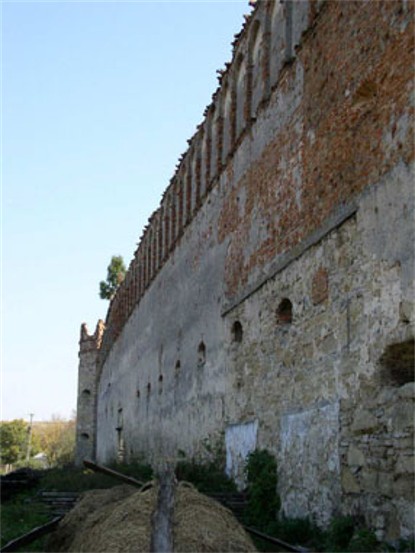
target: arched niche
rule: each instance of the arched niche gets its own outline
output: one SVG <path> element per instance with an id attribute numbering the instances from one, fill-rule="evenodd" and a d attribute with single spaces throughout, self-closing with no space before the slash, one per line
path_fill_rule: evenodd
<path id="1" fill-rule="evenodd" d="M 270 40 L 270 85 L 275 86 L 285 59 L 285 39 L 286 29 L 283 4 L 274 1 L 271 13 L 270 28 L 271 35 Z"/>
<path id="2" fill-rule="evenodd" d="M 204 342 L 202 340 L 199 344 L 198 349 L 198 365 L 199 367 L 203 367 L 205 365 L 206 361 L 206 346 Z"/>
<path id="3" fill-rule="evenodd" d="M 224 85 L 222 99 L 223 129 L 222 161 L 222 163 L 225 164 L 229 153 L 232 147 L 232 92 L 229 84 Z"/>
<path id="4" fill-rule="evenodd" d="M 232 326 L 232 341 L 235 343 L 241 343 L 243 340 L 243 328 L 241 323 L 239 320 L 235 320 Z"/>
<path id="5" fill-rule="evenodd" d="M 236 107 L 235 111 L 236 119 L 236 138 L 238 138 L 245 127 L 246 121 L 247 82 L 247 77 L 246 60 L 242 54 L 237 57 L 235 72 L 235 93 Z"/>
<path id="6" fill-rule="evenodd" d="M 211 144 L 210 167 L 210 173 L 211 179 L 215 178 L 218 174 L 218 171 L 220 151 L 220 113 L 217 105 L 215 105 L 214 112 L 212 117 L 211 130 Z"/>
<path id="7" fill-rule="evenodd" d="M 276 313 L 276 321 L 278 325 L 290 325 L 293 320 L 293 306 L 291 300 L 287 298 L 283 298 L 279 304 Z"/>
<path id="8" fill-rule="evenodd" d="M 200 193 L 202 199 L 205 196 L 209 188 L 210 172 L 210 127 L 209 120 L 207 119 L 204 126 L 203 135 L 201 143 L 201 163 L 200 186 Z"/>
<path id="9" fill-rule="evenodd" d="M 255 118 L 259 104 L 262 100 L 264 92 L 263 67 L 263 51 L 262 47 L 263 29 L 259 20 L 255 20 L 253 24 L 250 39 L 250 45 L 251 77 L 251 116 Z"/>

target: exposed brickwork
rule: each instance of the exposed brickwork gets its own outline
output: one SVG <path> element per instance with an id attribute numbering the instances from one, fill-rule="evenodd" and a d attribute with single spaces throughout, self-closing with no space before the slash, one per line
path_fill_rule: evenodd
<path id="1" fill-rule="evenodd" d="M 292 120 L 225 200 L 218 237 L 221 241 L 230 235 L 235 244 L 227 261 L 227 283 L 229 296 L 233 295 L 246 285 L 250 274 L 296 244 L 321 224 L 334 208 L 349 200 L 366 186 L 378 180 L 401 158 L 407 164 L 414 158 L 413 135 L 409 122 L 413 117 L 412 96 L 414 36 L 409 23 L 402 32 L 402 11 L 399 3 L 384 1 L 376 11 L 371 3 L 351 2 L 329 2 L 313 30 L 306 36 L 296 62 L 304 67 L 304 89 L 301 102 Z M 267 235 L 260 246 L 248 256 L 241 249 L 249 240 L 254 213 L 260 213 Z M 294 86 L 295 66 L 281 76 L 280 90 L 288 90 Z M 235 199 L 242 190 L 246 190 L 245 212 L 241 214 Z M 400 135 L 395 131 L 400 125 Z"/>
<path id="2" fill-rule="evenodd" d="M 114 458 L 117 413 L 123 412 L 126 459 L 143 452 L 154 460 L 176 455 L 180 447 L 190 456 L 201 454 L 201 442 L 224 431 L 230 471 L 243 473 L 242 459 L 251 445 L 270 449 L 277 458 L 283 512 L 289 516 L 314 516 L 323 526 L 336 513 L 363 515 L 380 538 L 408 537 L 413 530 L 411 487 L 413 480 L 413 280 L 413 163 L 414 2 L 305 1 L 259 1 L 235 40 L 233 61 L 218 73 L 219 86 L 168 187 L 156 212 L 150 217 L 125 280 L 110 304 L 101 348 L 92 344 L 91 355 L 99 351 L 99 450 L 102 460 Z"/>
<path id="3" fill-rule="evenodd" d="M 219 240 L 232 239 L 227 264 L 227 293 L 231 297 L 247 285 L 249 276 L 280 254 L 290 249 L 321 224 L 334 208 L 347 201 L 369 184 L 376 181 L 401 159 L 408 164 L 414 157 L 413 137 L 409 123 L 413 115 L 412 94 L 414 35 L 410 22 L 413 15 L 414 3 L 389 2 L 365 3 L 359 1 L 316 3 L 309 3 L 308 29 L 297 51 L 295 62 L 280 73 L 278 87 L 282 95 L 294 90 L 298 65 L 304 70 L 300 104 L 280 135 L 265 149 L 260 159 L 227 195 L 220 219 Z M 179 201 L 171 203 L 170 194 L 165 197 L 159 210 L 162 225 L 159 230 L 158 245 L 142 240 L 148 249 L 143 261 L 138 300 L 168 256 L 181 232 L 184 213 L 186 226 L 193 218 L 192 199 L 194 186 L 195 210 L 201 207 L 201 173 L 205 174 L 207 192 L 221 174 L 224 124 L 221 105 L 225 95 L 219 91 L 213 96 L 213 104 L 207 111 L 207 153 L 203 167 L 199 150 L 196 155 L 195 175 L 189 162 L 190 153 L 182 157 L 178 170 L 183 184 L 173 191 Z M 252 51 L 257 33 L 261 35 L 260 62 L 256 74 L 261 80 L 262 100 L 257 102 L 259 110 L 269 97 L 272 64 L 271 45 L 275 43 L 275 2 L 260 2 L 234 43 L 236 63 L 228 65 L 220 78 L 220 83 L 226 77 L 231 86 L 230 145 L 229 160 L 245 134 L 236 139 L 237 98 L 244 104 L 246 132 L 250 128 L 254 92 Z M 266 232 L 261 244 L 247 255 L 241 245 L 248 242 L 254 213 L 259 214 Z M 298 5 L 283 5 L 286 35 L 282 44 L 285 49 L 293 31 L 288 27 Z M 245 56 L 249 60 L 241 97 L 236 92 L 238 67 Z M 210 128 L 214 109 L 218 112 L 216 123 L 214 172 L 211 161 L 212 141 Z M 117 325 L 123 325 L 130 312 L 127 299 L 117 311 Z M 236 200 L 241 190 L 246 191 L 247 199 L 242 213 Z M 108 329 L 115 324 L 111 307 L 107 319 Z M 119 335 L 119 329 L 107 332 L 105 342 L 113 335 Z M 103 349 L 103 356 L 112 345 L 109 341 Z M 202 141 L 198 135 L 197 140 L 199 149 Z"/>

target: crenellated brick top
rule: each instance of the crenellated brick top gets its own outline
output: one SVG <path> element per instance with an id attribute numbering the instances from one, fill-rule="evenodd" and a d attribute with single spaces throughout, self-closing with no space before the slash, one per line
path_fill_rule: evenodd
<path id="1" fill-rule="evenodd" d="M 89 334 L 88 329 L 86 323 L 82 323 L 80 333 L 80 338 L 79 343 L 80 347 L 79 352 L 80 354 L 92 351 L 96 351 L 100 349 L 101 346 L 105 328 L 105 323 L 100 319 L 97 323 L 95 331 L 92 335 Z"/>
<path id="2" fill-rule="evenodd" d="M 218 71 L 219 86 L 212 96 L 212 101 L 204 113 L 204 121 L 198 125 L 196 132 L 188 142 L 189 148 L 179 159 L 175 173 L 163 195 L 160 206 L 151 216 L 144 230 L 124 280 L 109 306 L 105 324 L 106 328 L 100 352 L 100 365 L 104 362 L 107 355 L 133 310 L 180 240 L 181 236 L 204 202 L 238 147 L 243 137 L 255 121 L 257 113 L 269 99 L 272 88 L 276 86 L 280 71 L 292 59 L 294 48 L 291 29 L 293 5 L 291 1 L 283 3 L 271 0 L 250 3 L 254 10 L 246 17 L 242 30 L 234 35 L 232 61 L 226 64 L 224 69 Z"/>
<path id="3" fill-rule="evenodd" d="M 225 274 L 226 293 L 232 297 L 247 285 L 250 275 L 301 241 L 329 216 L 334 207 L 345 203 L 367 185 L 375 181 L 402 156 L 411 154 L 411 140 L 397 140 L 397 113 L 402 115 L 407 102 L 408 71 L 392 74 L 388 68 L 404 63 L 413 46 L 409 27 L 403 36 L 399 26 L 407 17 L 400 3 L 379 2 L 375 11 L 368 3 L 356 2 L 335 3 L 318 0 L 265 0 L 257 2 L 234 41 L 232 60 L 218 73 L 219 85 L 204 113 L 204 119 L 190 140 L 188 149 L 180 158 L 174 174 L 157 210 L 151 215 L 123 282 L 109 305 L 98 362 L 101 367 L 131 314 L 156 276 L 179 243 L 184 232 L 232 162 L 240 158 L 234 154 L 251 138 L 254 147 L 262 150 L 260 171 L 250 157 L 251 167 L 239 168 L 239 184 L 234 186 L 225 199 L 218 225 L 218 241 L 223 242 L 231 232 L 235 235 L 226 259 Z M 279 135 L 266 144 L 267 137 L 255 138 L 257 127 L 273 105 L 271 99 L 281 101 L 277 111 L 280 118 L 270 132 L 280 125 Z M 252 236 L 250 221 L 254 215 L 267 232 L 267 238 L 250 249 L 250 257 L 244 256 L 243 246 Z M 295 80 L 297 70 L 303 75 L 301 98 L 290 95 L 290 103 L 284 104 L 281 99 Z M 238 186 L 244 186 L 246 196 L 244 217 L 240 215 L 237 203 Z M 391 125 L 391 147 L 381 133 Z M 354 38 L 357 32 L 366 38 L 362 45 Z M 292 117 L 295 110 L 301 113 L 302 120 Z M 301 175 L 301 192 L 296 188 Z"/>

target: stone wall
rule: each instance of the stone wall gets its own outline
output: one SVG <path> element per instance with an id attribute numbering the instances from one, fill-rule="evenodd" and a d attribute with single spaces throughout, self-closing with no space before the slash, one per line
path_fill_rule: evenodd
<path id="1" fill-rule="evenodd" d="M 412 265 L 387 255 L 393 248 L 397 256 L 414 232 L 409 219 L 405 233 L 383 235 L 383 217 L 374 223 L 370 215 L 388 208 L 390 223 L 403 214 L 405 203 L 413 211 L 413 173 L 403 165 L 394 169 L 380 184 L 367 191 L 358 203 L 359 207 L 334 228 L 326 227 L 327 234 L 286 266 L 282 267 L 258 289 L 224 316 L 228 323 L 228 357 L 231 391 L 226 398 L 228 421 L 259 420 L 258 446 L 273 450 L 278 460 L 282 512 L 289 516 L 302 517 L 312 514 L 322 526 L 337 513 L 365 515 L 368 524 L 377 529 L 379 537 L 395 538 L 413 533 L 413 471 L 414 381 L 413 304 L 409 310 L 405 298 L 413 297 L 414 289 L 404 275 Z M 242 329 L 242 340 L 235 340 L 232 331 L 236 320 Z M 281 304 L 291 304 L 291 317 L 281 316 Z M 375 235 L 377 246 L 371 240 Z"/>
<path id="2" fill-rule="evenodd" d="M 78 392 L 77 399 L 76 451 L 75 462 L 77 466 L 82 466 L 84 459 L 95 459 L 96 448 L 97 406 L 97 388 L 98 384 L 97 375 L 97 362 L 98 352 L 100 348 L 104 329 L 104 322 L 99 320 L 96 329 L 93 335 L 89 335 L 85 322 L 81 327 L 79 346 Z"/>
<path id="3" fill-rule="evenodd" d="M 97 366 L 99 377 L 97 397 L 97 457 L 102 462 L 143 454 L 154 463 L 183 454 L 202 457 L 208 453 L 203 444 L 222 442 L 227 449 L 227 468 L 243 486 L 243 460 L 254 447 L 267 447 L 277 458 L 283 512 L 289 516 L 312 516 L 322 525 L 338 513 L 361 513 L 381 537 L 408 536 L 413 530 L 413 464 L 411 456 L 413 433 L 413 391 L 414 205 L 413 80 L 414 4 L 405 2 L 262 2 L 258 2 L 234 44 L 234 58 L 221 74 L 219 87 L 157 210 L 150 219 L 125 279 L 110 305 Z"/>

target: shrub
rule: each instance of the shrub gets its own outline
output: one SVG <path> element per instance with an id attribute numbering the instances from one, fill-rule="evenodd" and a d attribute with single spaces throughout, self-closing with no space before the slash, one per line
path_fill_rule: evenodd
<path id="1" fill-rule="evenodd" d="M 262 450 L 256 450 L 248 455 L 245 472 L 247 479 L 248 505 L 245 515 L 245 522 L 261 530 L 265 531 L 269 525 L 275 522 L 277 513 L 280 507 L 280 500 L 277 494 L 277 467 L 275 459 L 266 449 Z"/>
<path id="2" fill-rule="evenodd" d="M 398 549 L 396 549 L 400 552 L 410 553 L 415 551 L 415 542 L 414 538 L 409 538 L 411 539 L 400 539 L 398 543 Z"/>
<path id="3" fill-rule="evenodd" d="M 308 518 L 283 518 L 278 521 L 274 535 L 279 538 L 291 544 L 300 544 L 312 548 L 312 549 L 323 550 L 324 539 L 323 538 L 323 532 Z"/>
<path id="4" fill-rule="evenodd" d="M 147 463 L 143 461 L 135 460 L 127 464 L 123 463 L 122 465 L 118 463 L 111 465 L 110 469 L 111 468 L 126 475 L 134 478 L 139 481 L 146 482 L 153 478 L 153 470 L 151 466 Z"/>
<path id="5" fill-rule="evenodd" d="M 357 531 L 355 535 L 351 539 L 348 545 L 347 550 L 349 552 L 366 552 L 379 551 L 379 543 L 373 531 L 366 528 L 364 528 Z"/>
<path id="6" fill-rule="evenodd" d="M 225 474 L 218 464 L 214 462 L 204 463 L 199 463 L 194 460 L 188 461 L 184 460 L 178 462 L 176 466 L 175 473 L 178 480 L 184 480 L 190 482 L 202 493 L 213 492 L 219 492 L 236 491 L 235 483 Z"/>
<path id="7" fill-rule="evenodd" d="M 326 543 L 326 549 L 333 552 L 346 550 L 354 533 L 355 527 L 355 522 L 351 516 L 344 516 L 342 517 L 337 517 L 332 519 L 328 528 L 325 541 Z"/>

